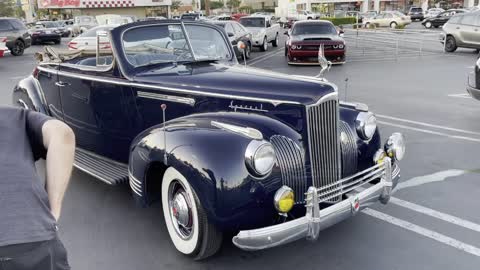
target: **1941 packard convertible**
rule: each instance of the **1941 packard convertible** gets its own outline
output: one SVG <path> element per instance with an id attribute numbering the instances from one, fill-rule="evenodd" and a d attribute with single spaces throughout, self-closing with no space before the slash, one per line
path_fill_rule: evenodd
<path id="1" fill-rule="evenodd" d="M 170 238 L 178 251 L 197 259 L 207 258 L 217 252 L 222 241 L 223 232 L 237 232 L 232 241 L 238 248 L 251 251 L 274 247 L 303 238 L 317 240 L 320 231 L 351 216 L 375 202 L 387 203 L 399 179 L 398 161 L 404 156 L 405 148 L 403 136 L 396 132 L 382 145 L 375 117 L 364 104 L 339 102 L 336 86 L 323 79 L 280 74 L 239 65 L 224 29 L 208 23 L 165 20 L 120 25 L 108 34 L 113 51 L 102 50 L 61 53 L 47 47 L 32 75 L 20 81 L 12 92 L 14 104 L 49 115 L 66 123 L 74 130 L 77 140 L 75 167 L 108 184 L 115 185 L 128 182 L 136 202 L 144 207 L 161 200 L 166 225 Z M 105 33 L 98 33 L 97 39 L 106 38 Z"/>

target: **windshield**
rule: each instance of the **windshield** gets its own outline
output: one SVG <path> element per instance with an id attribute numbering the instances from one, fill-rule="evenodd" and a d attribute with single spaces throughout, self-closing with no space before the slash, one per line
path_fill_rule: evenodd
<path id="1" fill-rule="evenodd" d="M 301 24 L 295 25 L 293 30 L 292 31 L 292 35 L 310 35 L 315 34 L 324 35 L 328 35 L 332 34 L 336 36 L 337 32 L 333 25 L 329 24 L 320 24 L 314 23 L 316 24 Z"/>
<path id="2" fill-rule="evenodd" d="M 241 18 L 240 21 L 241 24 L 246 27 L 265 27 L 265 18 Z"/>
<path id="3" fill-rule="evenodd" d="M 162 63 L 179 62 L 189 62 L 209 60 L 231 60 L 231 54 L 228 45 L 223 36 L 219 31 L 211 27 L 196 25 L 185 25 L 186 35 L 181 26 L 182 25 L 154 25 L 128 30 L 123 36 L 123 48 L 129 63 L 136 67 Z"/>

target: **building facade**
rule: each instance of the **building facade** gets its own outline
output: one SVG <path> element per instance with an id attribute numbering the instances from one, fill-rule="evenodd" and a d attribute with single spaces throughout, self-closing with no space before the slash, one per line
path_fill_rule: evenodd
<path id="1" fill-rule="evenodd" d="M 129 15 L 138 17 L 139 18 L 153 16 L 163 16 L 168 17 L 170 13 L 169 9 L 172 0 L 38 0 L 37 4 L 39 9 L 44 9 L 53 10 L 54 14 L 64 10 L 70 10 L 71 14 L 78 15 L 88 15 L 93 16 L 107 14 Z"/>

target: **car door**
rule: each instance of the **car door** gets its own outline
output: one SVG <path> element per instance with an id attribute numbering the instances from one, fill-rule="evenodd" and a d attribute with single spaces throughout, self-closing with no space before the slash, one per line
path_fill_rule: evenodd
<path id="1" fill-rule="evenodd" d="M 384 14 L 384 19 L 382 21 L 382 26 L 390 26 L 390 24 L 393 20 L 394 22 L 394 18 L 393 14 L 389 13 L 385 13 L 387 14 Z"/>
<path id="2" fill-rule="evenodd" d="M 136 125 L 134 99 L 131 88 L 125 79 L 114 76 L 112 69 L 96 67 L 95 62 L 95 57 L 91 57 L 74 64 L 66 63 L 60 65 L 60 71 L 58 77 L 58 83 L 65 122 L 73 129 L 76 136 L 78 147 L 121 162 L 127 163 L 128 152 L 130 143 L 139 129 Z"/>
<path id="3" fill-rule="evenodd" d="M 61 101 L 58 84 L 58 65 L 46 64 L 42 64 L 41 68 L 37 68 L 34 72 L 34 76 L 38 81 L 45 97 L 47 108 L 50 113 L 50 116 L 58 120 L 64 121 Z"/>
<path id="4" fill-rule="evenodd" d="M 374 17 L 373 22 L 376 26 L 380 27 L 384 26 L 384 14 L 380 14 Z"/>
<path id="5" fill-rule="evenodd" d="M 466 44 L 470 45 L 474 45 L 479 42 L 478 41 L 478 36 L 480 35 L 479 28 L 480 27 L 476 26 L 478 15 L 475 13 L 468 13 L 468 14 L 461 16 L 463 17 L 460 23 L 461 24 L 458 24 L 456 28 L 459 34 L 460 38 L 460 42 Z"/>

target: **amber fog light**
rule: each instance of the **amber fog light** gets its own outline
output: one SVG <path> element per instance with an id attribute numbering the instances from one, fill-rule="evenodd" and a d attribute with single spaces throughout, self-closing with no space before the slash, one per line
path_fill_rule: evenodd
<path id="1" fill-rule="evenodd" d="M 274 205 L 278 212 L 283 213 L 287 213 L 293 208 L 294 204 L 294 193 L 292 189 L 290 187 L 286 186 L 282 186 L 281 188 L 276 191 L 274 198 Z"/>

